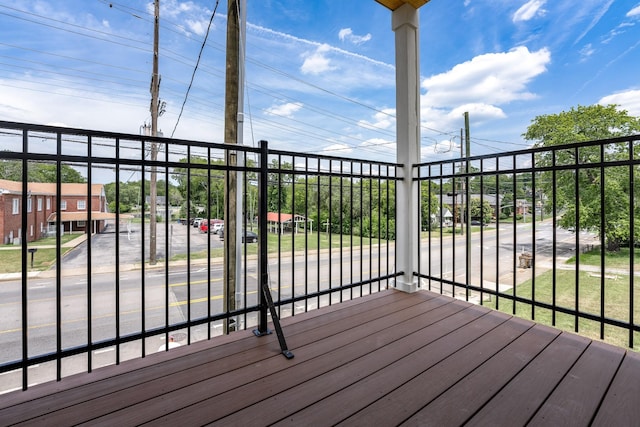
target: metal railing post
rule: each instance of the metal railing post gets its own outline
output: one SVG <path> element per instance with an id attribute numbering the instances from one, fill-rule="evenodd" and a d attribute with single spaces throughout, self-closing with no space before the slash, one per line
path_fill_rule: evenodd
<path id="1" fill-rule="evenodd" d="M 260 140 L 260 147 L 259 207 L 258 227 L 259 231 L 259 247 L 258 251 L 259 255 L 258 268 L 261 292 L 259 294 L 259 321 L 258 328 L 253 331 L 256 336 L 264 336 L 272 333 L 267 326 L 267 310 L 269 308 L 282 353 L 288 360 L 294 357 L 293 353 L 288 349 L 280 323 L 278 314 L 273 301 L 269 284 L 268 271 L 267 230 L 267 214 L 268 206 L 267 202 L 268 172 L 268 141 Z"/>
<path id="2" fill-rule="evenodd" d="M 258 207 L 258 237 L 259 241 L 258 254 L 259 285 L 261 289 L 265 282 L 268 288 L 268 261 L 267 238 L 267 222 L 266 218 L 268 209 L 267 201 L 268 179 L 268 145 L 267 141 L 260 141 L 260 167 L 259 184 Z M 256 335 L 264 335 L 270 333 L 267 326 L 267 312 L 268 308 L 263 293 L 259 291 L 259 318 L 258 327 Z"/>

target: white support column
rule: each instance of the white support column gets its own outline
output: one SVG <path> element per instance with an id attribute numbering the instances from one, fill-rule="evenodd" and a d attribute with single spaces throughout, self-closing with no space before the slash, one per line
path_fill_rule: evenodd
<path id="1" fill-rule="evenodd" d="M 406 3 L 392 13 L 392 28 L 395 33 L 396 65 L 396 107 L 397 129 L 397 162 L 403 165 L 401 172 L 402 181 L 396 183 L 396 227 L 397 231 L 396 242 L 396 260 L 397 270 L 405 273 L 394 280 L 394 285 L 399 291 L 414 292 L 418 290 L 418 278 L 413 276 L 413 272 L 418 270 L 418 243 L 420 236 L 419 207 L 419 184 L 412 179 L 414 175 L 412 165 L 420 162 L 420 127 L 419 54 L 419 21 L 418 10 Z"/>

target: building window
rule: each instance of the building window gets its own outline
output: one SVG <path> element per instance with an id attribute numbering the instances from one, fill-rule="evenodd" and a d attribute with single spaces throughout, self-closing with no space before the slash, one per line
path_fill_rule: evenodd
<path id="1" fill-rule="evenodd" d="M 19 200 L 18 198 L 14 198 L 13 201 L 12 210 L 12 214 L 16 215 L 19 214 Z"/>
<path id="2" fill-rule="evenodd" d="M 46 201 L 46 208 L 47 210 L 51 210 L 51 198 L 47 198 Z"/>
<path id="3" fill-rule="evenodd" d="M 32 199 L 33 198 L 29 197 L 27 199 L 27 213 L 31 213 L 32 211 Z"/>
<path id="4" fill-rule="evenodd" d="M 37 209 L 39 212 L 42 211 L 43 206 L 42 199 L 43 198 L 37 198 Z"/>
<path id="5" fill-rule="evenodd" d="M 80 228 L 82 228 L 86 226 L 86 221 L 77 221 L 77 226 Z"/>
<path id="6" fill-rule="evenodd" d="M 62 200 L 61 203 L 61 210 L 66 210 L 67 208 L 67 204 L 66 200 Z"/>
<path id="7" fill-rule="evenodd" d="M 85 210 L 86 208 L 86 201 L 84 200 L 78 200 L 77 205 L 77 209 L 80 210 Z"/>

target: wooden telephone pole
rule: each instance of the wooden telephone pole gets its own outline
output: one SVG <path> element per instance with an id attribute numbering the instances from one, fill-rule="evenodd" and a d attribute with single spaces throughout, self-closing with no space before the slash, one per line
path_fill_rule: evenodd
<path id="1" fill-rule="evenodd" d="M 155 6 L 153 60 L 153 68 L 150 92 L 152 96 L 150 109 L 151 111 L 151 136 L 156 137 L 158 133 L 157 128 L 159 104 L 159 88 L 160 82 L 158 70 L 159 23 L 159 0 L 154 0 Z M 157 204 L 157 177 L 156 166 L 152 166 L 150 180 L 150 236 L 149 261 L 152 265 L 157 263 L 157 241 L 156 237 L 157 231 L 157 214 L 156 210 Z M 157 161 L 158 153 L 158 148 L 155 141 L 151 143 L 151 162 Z"/>
<path id="2" fill-rule="evenodd" d="M 224 142 L 230 144 L 238 144 L 238 132 L 240 72 L 240 45 L 239 0 L 228 0 L 226 55 L 225 117 L 225 137 Z M 237 270 L 237 234 L 238 220 L 237 215 L 238 203 L 238 171 L 229 171 L 225 178 L 225 228 L 224 251 L 225 259 L 224 266 L 224 279 L 226 295 L 224 301 L 226 311 L 232 311 L 236 310 Z M 228 166 L 237 166 L 238 162 L 237 154 L 231 150 L 227 150 L 226 161 Z M 225 326 L 227 331 L 236 329 L 227 323 Z"/>

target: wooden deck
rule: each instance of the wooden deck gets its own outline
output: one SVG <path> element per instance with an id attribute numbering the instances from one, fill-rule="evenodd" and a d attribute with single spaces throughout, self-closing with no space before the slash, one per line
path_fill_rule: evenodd
<path id="1" fill-rule="evenodd" d="M 276 335 L 258 338 L 246 331 L 97 370 L 0 397 L 0 425 L 20 424 L 61 426 L 75 424 L 123 426 L 144 424 L 186 426 L 207 424 L 228 425 L 350 425 L 374 426 L 415 425 L 548 425 L 555 426 L 588 425 L 627 426 L 640 424 L 640 355 L 429 292 L 406 294 L 391 290 L 282 320 L 286 336 L 295 358 L 287 360 L 279 352 Z"/>

